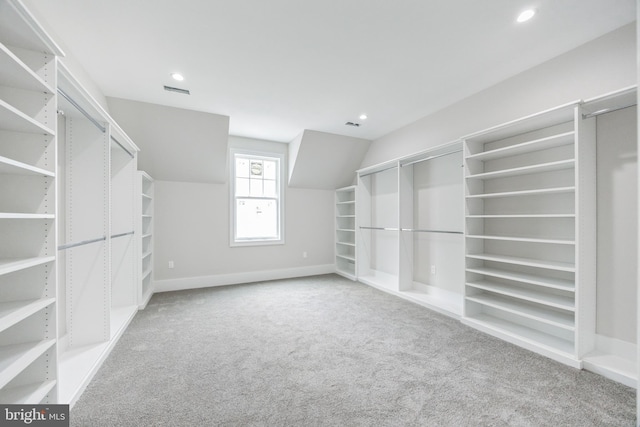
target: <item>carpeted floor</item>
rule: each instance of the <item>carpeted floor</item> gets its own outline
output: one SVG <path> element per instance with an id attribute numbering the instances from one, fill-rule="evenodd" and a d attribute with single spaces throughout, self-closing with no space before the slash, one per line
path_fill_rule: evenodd
<path id="1" fill-rule="evenodd" d="M 634 426 L 636 391 L 586 371 L 578 371 L 468 328 L 459 322 L 361 284 L 332 275 L 160 294 L 155 295 L 146 309 L 139 312 L 96 377 L 71 412 L 71 426 L 542 426 Z"/>

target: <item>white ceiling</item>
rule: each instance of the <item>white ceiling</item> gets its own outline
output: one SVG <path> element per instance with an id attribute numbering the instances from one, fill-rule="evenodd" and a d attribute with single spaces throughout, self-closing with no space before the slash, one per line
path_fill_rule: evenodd
<path id="1" fill-rule="evenodd" d="M 230 116 L 230 134 L 289 143 L 305 129 L 371 139 L 376 138 L 630 22 L 635 20 L 635 0 L 315 0 L 120 0 L 98 1 L 76 0 L 25 0 L 26 4 L 42 17 L 69 52 L 77 58 L 105 95 Z M 526 24 L 515 24 L 518 12 L 533 5 L 539 13 Z M 190 89 L 190 96 L 163 91 L 163 84 Z M 362 112 L 370 117 L 358 128 L 344 126 L 345 121 L 357 121 Z M 173 82 L 168 75 L 177 70 L 185 75 L 184 83 Z"/>

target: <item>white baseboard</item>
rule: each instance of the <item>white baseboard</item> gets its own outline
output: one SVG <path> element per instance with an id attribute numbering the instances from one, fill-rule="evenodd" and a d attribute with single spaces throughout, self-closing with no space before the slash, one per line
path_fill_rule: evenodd
<path id="1" fill-rule="evenodd" d="M 245 283 L 309 276 L 334 273 L 335 269 L 335 264 L 327 264 L 304 267 L 300 267 L 272 270 L 267 270 L 226 274 L 206 276 L 190 277 L 174 279 L 156 280 L 153 283 L 154 293 L 221 286 Z"/>

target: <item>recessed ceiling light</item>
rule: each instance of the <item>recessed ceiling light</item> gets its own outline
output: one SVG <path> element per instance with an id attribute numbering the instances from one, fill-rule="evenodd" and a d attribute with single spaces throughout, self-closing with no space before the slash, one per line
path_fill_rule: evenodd
<path id="1" fill-rule="evenodd" d="M 362 114 L 358 117 L 360 118 L 358 119 L 365 120 L 368 118 L 366 114 Z"/>
<path id="2" fill-rule="evenodd" d="M 521 23 L 525 22 L 529 20 L 536 14 L 536 10 L 534 9 L 530 9 L 523 11 L 517 18 L 517 23 Z"/>
<path id="3" fill-rule="evenodd" d="M 174 80 L 178 81 L 182 81 L 184 80 L 184 76 L 182 74 L 173 72 L 175 73 L 171 73 L 170 75 Z"/>

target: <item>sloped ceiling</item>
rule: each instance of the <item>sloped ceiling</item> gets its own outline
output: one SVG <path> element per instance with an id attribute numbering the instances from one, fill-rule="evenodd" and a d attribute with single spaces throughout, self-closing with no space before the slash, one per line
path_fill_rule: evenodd
<path id="1" fill-rule="evenodd" d="M 355 172 L 359 167 L 369 147 L 371 141 L 359 138 L 345 136 L 310 130 L 306 130 L 289 144 L 289 186 L 294 187 L 320 189 L 334 189 L 350 185 L 354 180 Z"/>
<path id="2" fill-rule="evenodd" d="M 156 180 L 211 183 L 225 183 L 227 175 L 227 150 L 229 126 L 229 118 L 226 116 L 115 98 L 107 98 L 110 114 L 141 149 L 138 159 L 138 169 L 146 171 Z"/>

